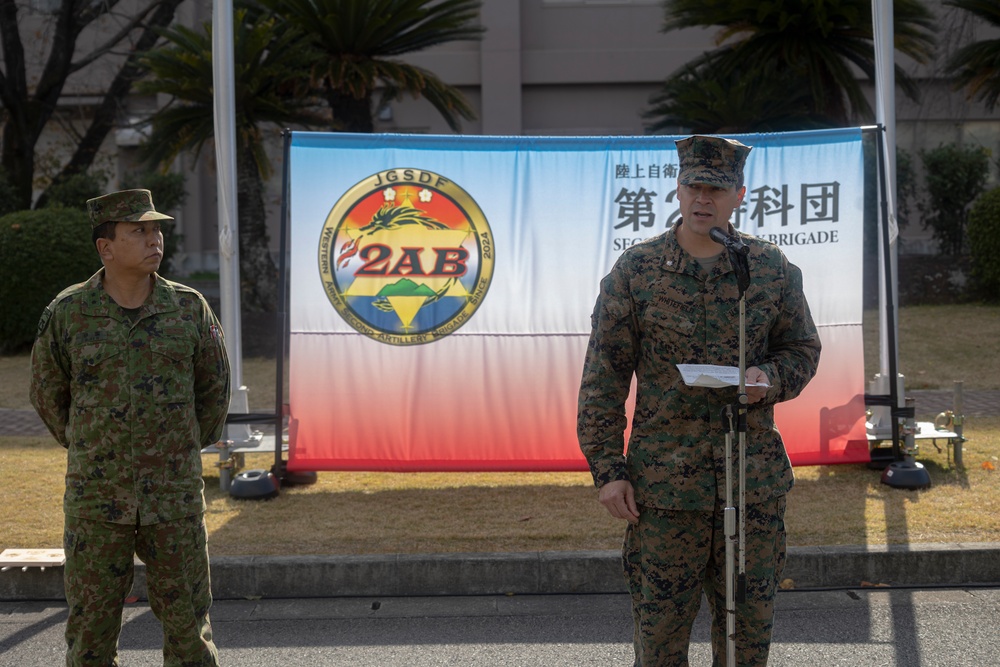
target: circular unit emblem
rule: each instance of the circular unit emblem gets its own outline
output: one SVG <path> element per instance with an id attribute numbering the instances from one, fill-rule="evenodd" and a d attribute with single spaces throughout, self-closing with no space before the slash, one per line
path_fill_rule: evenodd
<path id="1" fill-rule="evenodd" d="M 397 168 L 377 173 L 356 184 L 335 203 L 323 226 L 319 247 L 319 268 L 326 294 L 341 317 L 357 331 L 377 341 L 400 346 L 430 343 L 452 333 L 469 321 L 485 297 L 492 278 L 494 263 L 493 237 L 484 213 L 466 191 L 440 174 L 413 168 Z"/>

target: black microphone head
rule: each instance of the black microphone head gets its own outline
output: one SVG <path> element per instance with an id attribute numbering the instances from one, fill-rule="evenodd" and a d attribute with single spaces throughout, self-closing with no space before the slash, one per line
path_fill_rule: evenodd
<path id="1" fill-rule="evenodd" d="M 717 243 L 725 246 L 729 240 L 728 234 L 721 229 L 717 227 L 711 227 L 709 234 L 711 239 Z"/>
<path id="2" fill-rule="evenodd" d="M 709 234 L 712 240 L 722 245 L 731 252 L 738 253 L 745 255 L 749 255 L 749 248 L 742 240 L 738 234 L 730 235 L 719 228 L 714 227 L 710 229 Z"/>

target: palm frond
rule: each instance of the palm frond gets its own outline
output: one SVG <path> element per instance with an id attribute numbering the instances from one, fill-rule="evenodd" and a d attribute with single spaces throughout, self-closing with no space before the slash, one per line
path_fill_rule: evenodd
<path id="1" fill-rule="evenodd" d="M 950 56 L 945 63 L 945 72 L 955 77 L 954 89 L 965 89 L 969 99 L 981 101 L 992 112 L 1000 102 L 1000 39 L 986 39 L 969 44 L 961 48 Z M 953 0 L 943 4 L 969 12 L 979 21 L 1000 28 L 1000 4 L 991 0 Z"/>
<path id="2" fill-rule="evenodd" d="M 325 89 L 327 98 L 341 100 L 346 97 L 365 103 L 370 102 L 378 89 L 400 91 L 427 99 L 453 129 L 458 130 L 459 118 L 471 119 L 475 117 L 471 107 L 458 90 L 446 84 L 431 72 L 399 61 L 395 57 L 455 41 L 480 39 L 484 29 L 477 23 L 481 0 L 259 0 L 260 4 L 291 25 L 307 38 L 312 49 L 321 54 L 311 69 L 314 86 Z"/>
<path id="3" fill-rule="evenodd" d="M 271 166 L 259 145 L 261 138 L 260 125 L 267 124 L 283 126 L 290 124 L 317 125 L 318 117 L 310 108 L 308 69 L 315 60 L 315 53 L 306 46 L 301 34 L 269 17 L 260 16 L 248 8 L 239 8 L 234 14 L 233 45 L 237 151 L 248 151 L 256 157 L 261 174 L 266 177 Z M 150 162 L 170 164 L 181 152 L 192 151 L 196 156 L 214 136 L 214 114 L 211 24 L 205 23 L 200 30 L 177 26 L 161 31 L 165 44 L 142 55 L 139 63 L 150 75 L 137 86 L 138 91 L 148 94 L 164 94 L 171 98 L 169 105 L 155 114 L 151 120 L 151 135 L 143 150 L 144 158 Z"/>
<path id="4" fill-rule="evenodd" d="M 669 0 L 665 5 L 664 31 L 700 27 L 717 27 L 718 64 L 726 74 L 768 64 L 778 74 L 788 71 L 798 74 L 800 83 L 810 89 L 815 115 L 838 118 L 844 124 L 855 118 L 871 116 L 871 109 L 856 77 L 855 66 L 870 79 L 874 79 L 874 41 L 870 0 L 768 0 Z M 934 17 L 919 0 L 894 0 L 895 48 L 918 62 L 928 62 L 934 46 Z M 918 89 L 901 69 L 897 69 L 897 79 L 906 94 L 915 97 Z"/>

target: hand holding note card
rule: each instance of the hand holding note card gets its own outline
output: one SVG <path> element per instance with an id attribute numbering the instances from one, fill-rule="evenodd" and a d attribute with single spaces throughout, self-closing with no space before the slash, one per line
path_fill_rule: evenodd
<path id="1" fill-rule="evenodd" d="M 677 368 L 681 372 L 682 378 L 687 385 L 714 388 L 728 387 L 739 387 L 739 367 L 698 364 L 678 364 Z M 770 386 L 766 383 L 755 383 L 747 382 L 745 386 Z"/>

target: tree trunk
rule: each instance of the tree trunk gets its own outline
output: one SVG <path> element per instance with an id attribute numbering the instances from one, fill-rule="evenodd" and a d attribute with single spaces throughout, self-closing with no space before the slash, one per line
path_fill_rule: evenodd
<path id="1" fill-rule="evenodd" d="M 86 172 L 91 166 L 105 139 L 117 122 L 126 97 L 130 92 L 134 82 L 140 78 L 143 72 L 136 63 L 140 55 L 153 47 L 159 38 L 157 28 L 168 26 L 173 20 L 177 6 L 184 0 L 164 0 L 156 9 L 148 21 L 144 24 L 143 31 L 132 47 L 128 58 L 116 75 L 105 94 L 101 104 L 97 109 L 85 134 L 77 146 L 73 156 L 50 185 L 58 184 L 74 174 Z M 38 205 L 42 206 L 47 198 L 47 190 L 39 198 Z"/>
<path id="2" fill-rule="evenodd" d="M 349 94 L 344 94 L 336 90 L 327 90 L 327 99 L 332 115 L 334 130 L 348 132 L 371 133 L 375 130 L 372 115 L 372 100 L 370 95 L 358 99 Z"/>
<path id="3" fill-rule="evenodd" d="M 0 159 L 5 175 L 16 194 L 15 209 L 30 209 L 33 192 L 33 178 L 35 162 L 34 149 L 37 136 L 34 131 L 34 103 L 30 101 L 25 56 L 19 30 L 18 5 L 12 0 L 1 0 L 0 5 L 0 43 L 3 55 L 3 70 L 0 76 L 0 98 L 3 108 L 3 145 L 0 151 Z"/>
<path id="4" fill-rule="evenodd" d="M 29 143 L 25 132 L 21 131 L 21 126 L 8 115 L 3 131 L 2 163 L 4 174 L 16 194 L 15 210 L 30 209 L 33 191 L 34 156 L 33 143 Z"/>
<path id="5" fill-rule="evenodd" d="M 239 222 L 239 254 L 241 294 L 241 309 L 258 312 L 275 313 L 277 306 L 277 271 L 269 250 L 269 238 L 267 230 L 262 178 L 250 150 L 240 149 L 237 156 L 237 199 Z"/>

